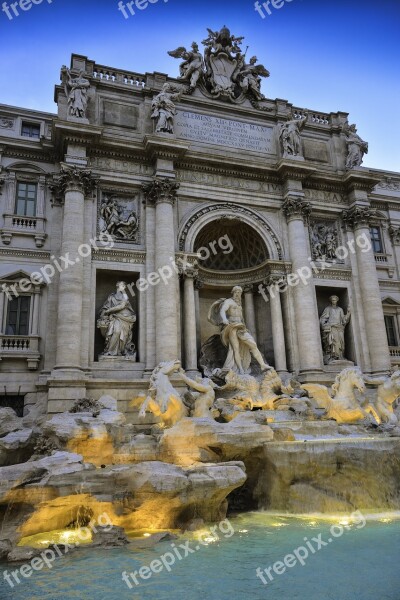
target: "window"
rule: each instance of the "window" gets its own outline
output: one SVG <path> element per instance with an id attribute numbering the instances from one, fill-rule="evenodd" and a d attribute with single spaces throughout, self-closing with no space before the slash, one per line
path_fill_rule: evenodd
<path id="1" fill-rule="evenodd" d="M 384 252 L 383 250 L 383 246 L 382 241 L 381 232 L 379 227 L 371 227 L 370 230 L 371 239 L 373 248 L 375 254 L 380 254 Z"/>
<path id="2" fill-rule="evenodd" d="M 394 346 L 392 347 L 398 346 L 398 342 L 396 330 L 395 325 L 395 317 L 393 316 L 385 316 L 384 319 L 385 319 L 385 323 L 388 341 L 389 346 Z"/>
<path id="3" fill-rule="evenodd" d="M 14 298 L 8 302 L 8 307 L 6 329 L 6 335 L 12 335 L 25 336 L 29 334 L 30 301 L 31 301 L 30 296 L 19 296 L 18 298 Z"/>
<path id="4" fill-rule="evenodd" d="M 37 185 L 36 183 L 26 183 L 18 182 L 17 185 L 16 213 L 16 214 L 22 216 L 32 217 L 36 216 Z"/>
<path id="5" fill-rule="evenodd" d="M 38 139 L 40 139 L 40 126 L 39 124 L 35 124 L 23 122 L 22 124 L 21 135 L 27 137 Z"/>

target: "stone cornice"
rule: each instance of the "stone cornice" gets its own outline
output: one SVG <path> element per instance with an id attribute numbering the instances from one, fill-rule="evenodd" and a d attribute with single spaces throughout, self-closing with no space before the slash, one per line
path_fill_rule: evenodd
<path id="1" fill-rule="evenodd" d="M 341 280 L 350 281 L 352 277 L 352 270 L 350 269 L 327 268 L 327 269 L 319 272 L 313 275 L 314 279 L 337 280 Z"/>
<path id="2" fill-rule="evenodd" d="M 151 205 L 156 205 L 162 203 L 168 203 L 174 205 L 176 198 L 176 193 L 180 186 L 174 179 L 166 177 L 165 178 L 155 177 L 151 183 L 143 185 L 142 188 L 147 202 Z"/>
<path id="3" fill-rule="evenodd" d="M 282 181 L 291 180 L 296 180 L 303 181 L 309 178 L 315 173 L 317 169 L 311 166 L 305 161 L 301 160 L 281 159 L 277 165 L 276 170 L 278 174 Z"/>
<path id="4" fill-rule="evenodd" d="M 104 128 L 97 125 L 91 125 L 79 122 L 69 121 L 54 121 L 53 127 L 55 140 L 59 143 L 68 142 L 86 145 L 102 137 Z"/>
<path id="5" fill-rule="evenodd" d="M 127 263 L 144 265 L 146 261 L 146 252 L 139 250 L 133 250 L 114 248 L 100 248 L 94 249 L 92 253 L 92 261 L 109 262 L 125 262 Z"/>
<path id="6" fill-rule="evenodd" d="M 178 140 L 173 136 L 166 134 L 156 134 L 158 135 L 145 136 L 144 141 L 144 147 L 146 155 L 151 158 L 163 158 L 169 160 L 175 160 L 184 156 L 188 150 L 190 146 L 186 141 Z"/>
<path id="7" fill-rule="evenodd" d="M 31 259 L 36 259 L 42 263 L 49 263 L 51 256 L 50 252 L 31 249 L 22 249 L 9 247 L 7 248 L 0 248 L 0 257 L 11 257 Z"/>
<path id="8" fill-rule="evenodd" d="M 241 285 L 242 287 L 249 285 L 259 284 L 265 281 L 271 274 L 279 274 L 281 279 L 292 270 L 292 264 L 287 261 L 268 260 L 261 264 L 250 269 L 230 271 L 215 271 L 203 268 L 199 264 L 199 278 L 200 282 L 211 286 L 230 285 Z"/>
<path id="9" fill-rule="evenodd" d="M 343 178 L 343 182 L 348 192 L 357 190 L 372 193 L 377 184 L 379 184 L 382 178 L 372 173 L 367 169 L 361 168 L 356 168 L 346 172 L 346 174 Z"/>

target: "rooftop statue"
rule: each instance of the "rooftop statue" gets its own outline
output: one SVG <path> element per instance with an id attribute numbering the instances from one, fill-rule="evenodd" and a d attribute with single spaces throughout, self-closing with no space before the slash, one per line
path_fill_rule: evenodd
<path id="1" fill-rule="evenodd" d="M 205 46 L 204 59 L 197 44 L 193 42 L 191 52 L 183 46 L 167 53 L 172 57 L 185 59 L 180 65 L 180 75 L 178 79 L 189 82 L 188 93 L 192 93 L 197 86 L 205 93 L 234 102 L 246 95 L 253 103 L 266 99 L 261 92 L 261 82 L 263 77 L 269 77 L 270 73 L 263 65 L 257 64 L 257 57 L 252 57 L 247 65 L 246 60 L 246 53 L 242 53 L 241 47 L 244 37 L 233 36 L 225 25 L 219 32 L 208 29 L 208 37 L 201 42 Z"/>
<path id="2" fill-rule="evenodd" d="M 287 121 L 279 126 L 279 137 L 281 142 L 283 154 L 284 157 L 303 156 L 302 146 L 300 133 L 305 126 L 308 116 L 307 112 L 302 118 L 294 118 L 290 115 Z"/>
<path id="3" fill-rule="evenodd" d="M 69 115 L 78 118 L 86 118 L 86 113 L 88 102 L 88 90 L 90 87 L 90 81 L 84 77 L 84 72 L 82 69 L 77 77 L 73 77 L 70 70 L 64 66 L 61 71 L 64 86 L 68 102 L 68 107 Z"/>
<path id="4" fill-rule="evenodd" d="M 243 92 L 252 94 L 256 100 L 262 100 L 266 98 L 261 92 L 261 78 L 270 76 L 269 71 L 262 65 L 256 65 L 258 58 L 254 56 L 250 59 L 249 64 L 245 64 L 245 57 L 243 57 L 243 65 L 237 76 L 237 80 Z"/>
<path id="5" fill-rule="evenodd" d="M 362 140 L 360 136 L 357 133 L 357 129 L 355 124 L 350 125 L 348 122 L 343 125 L 342 130 L 346 140 L 348 154 L 346 160 L 346 169 L 349 170 L 362 165 L 364 154 L 368 154 L 368 143 Z"/>
<path id="6" fill-rule="evenodd" d="M 192 42 L 192 51 L 187 51 L 185 47 L 180 47 L 173 51 L 168 52 L 169 55 L 175 58 L 182 58 L 185 60 L 180 65 L 180 75 L 178 79 L 190 82 L 189 90 L 192 91 L 196 88 L 198 82 L 204 70 L 204 62 L 203 57 L 196 42 Z"/>
<path id="7" fill-rule="evenodd" d="M 173 134 L 174 130 L 173 119 L 176 114 L 176 108 L 174 102 L 180 100 L 184 89 L 178 89 L 170 83 L 165 83 L 162 87 L 161 92 L 153 98 L 152 105 L 152 113 L 151 117 L 156 120 L 156 131 L 157 133 L 161 132 Z"/>

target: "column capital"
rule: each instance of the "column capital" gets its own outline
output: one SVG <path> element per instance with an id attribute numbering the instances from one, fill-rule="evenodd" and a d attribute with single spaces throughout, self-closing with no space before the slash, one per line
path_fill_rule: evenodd
<path id="1" fill-rule="evenodd" d="M 390 225 L 388 230 L 393 245 L 400 245 L 400 227 L 396 227 L 392 225 Z"/>
<path id="2" fill-rule="evenodd" d="M 164 178 L 157 177 L 149 184 L 142 185 L 142 187 L 147 203 L 151 205 L 156 205 L 162 203 L 167 203 L 174 205 L 176 198 L 176 193 L 180 186 L 174 179 L 166 177 Z"/>
<path id="3" fill-rule="evenodd" d="M 252 293 L 254 292 L 254 288 L 253 284 L 246 284 L 242 286 L 243 292 L 244 294 L 248 293 Z"/>
<path id="4" fill-rule="evenodd" d="M 370 226 L 371 221 L 376 215 L 376 210 L 372 209 L 367 206 L 354 206 L 350 209 L 342 211 L 342 218 L 345 224 L 349 229 L 366 228 Z"/>
<path id="5" fill-rule="evenodd" d="M 197 280 L 198 274 L 199 272 L 197 267 L 193 265 L 183 265 L 179 267 L 179 272 L 183 279 L 191 279 L 195 281 Z"/>
<path id="6" fill-rule="evenodd" d="M 281 285 L 285 283 L 286 281 L 286 277 L 285 273 L 270 273 L 266 278 L 263 283 L 265 284 L 267 288 L 268 288 Z"/>
<path id="7" fill-rule="evenodd" d="M 73 191 L 77 191 L 83 193 L 86 197 L 93 193 L 97 185 L 99 178 L 94 177 L 90 170 L 68 165 L 62 162 L 61 169 L 61 173 L 55 177 L 49 187 L 53 192 L 56 198 L 61 198 L 66 192 Z"/>
<path id="8" fill-rule="evenodd" d="M 285 215 L 288 222 L 293 219 L 300 219 L 306 221 L 309 217 L 311 213 L 311 204 L 303 200 L 301 196 L 288 196 L 285 200 L 283 204 L 282 209 Z"/>
<path id="9" fill-rule="evenodd" d="M 204 283 L 201 279 L 197 277 L 195 280 L 194 284 L 195 290 L 199 290 L 198 291 L 204 287 Z"/>

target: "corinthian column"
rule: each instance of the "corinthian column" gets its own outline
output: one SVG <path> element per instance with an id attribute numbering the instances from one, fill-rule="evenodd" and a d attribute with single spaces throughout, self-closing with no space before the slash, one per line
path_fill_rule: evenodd
<path id="1" fill-rule="evenodd" d="M 156 362 L 159 363 L 163 361 L 174 360 L 178 359 L 178 321 L 179 313 L 178 290 L 178 273 L 173 264 L 175 255 L 175 233 L 173 209 L 176 197 L 176 192 L 179 186 L 173 179 L 156 177 L 151 184 L 143 187 L 147 202 L 155 204 L 155 258 L 154 263 L 156 272 L 161 275 L 161 279 L 155 287 L 155 312 L 156 334 Z"/>
<path id="2" fill-rule="evenodd" d="M 300 369 L 303 374 L 322 370 L 323 359 L 320 334 L 319 319 L 313 283 L 310 279 L 307 283 L 297 282 L 294 288 L 294 298 L 295 316 L 298 338 L 298 345 L 301 349 L 300 356 Z M 284 203 L 283 208 L 288 223 L 289 239 L 289 251 L 294 275 L 305 267 L 309 267 L 309 255 L 304 220 L 310 215 L 311 207 L 309 203 L 302 201 L 302 197 L 288 195 Z M 290 281 L 290 274 L 288 280 Z"/>
<path id="3" fill-rule="evenodd" d="M 182 273 L 184 280 L 184 347 L 185 369 L 188 371 L 197 372 L 197 337 L 196 314 L 196 305 L 194 283 L 197 273 L 197 269 L 190 267 L 186 267 Z"/>
<path id="4" fill-rule="evenodd" d="M 250 331 L 256 342 L 257 340 L 256 322 L 253 289 L 253 285 L 245 285 L 244 288 L 244 318 L 247 329 Z"/>
<path id="5" fill-rule="evenodd" d="M 281 294 L 277 283 L 282 282 L 282 278 L 281 274 L 276 276 L 270 276 L 266 283 L 269 291 L 270 301 L 273 345 L 274 349 L 275 369 L 278 373 L 287 373 L 286 349 L 284 331 L 283 317 L 282 313 Z"/>
<path id="6" fill-rule="evenodd" d="M 84 198 L 92 192 L 95 182 L 89 171 L 63 165 L 61 174 L 55 186 L 59 194 L 64 195 L 64 205 L 62 235 L 61 256 L 68 261 L 61 272 L 59 277 L 56 361 L 56 369 L 81 369 L 81 339 L 84 334 L 82 330 L 83 269 L 82 257 L 78 253 L 79 246 L 84 243 Z"/>
<path id="7" fill-rule="evenodd" d="M 356 255 L 358 268 L 360 289 L 365 319 L 365 326 L 371 363 L 372 373 L 385 373 L 390 370 L 391 362 L 384 320 L 382 303 L 373 249 L 370 236 L 369 223 L 375 212 L 364 206 L 355 206 L 343 212 L 343 219 L 347 227 L 354 230 Z M 362 244 L 357 243 L 358 239 L 362 239 Z"/>

